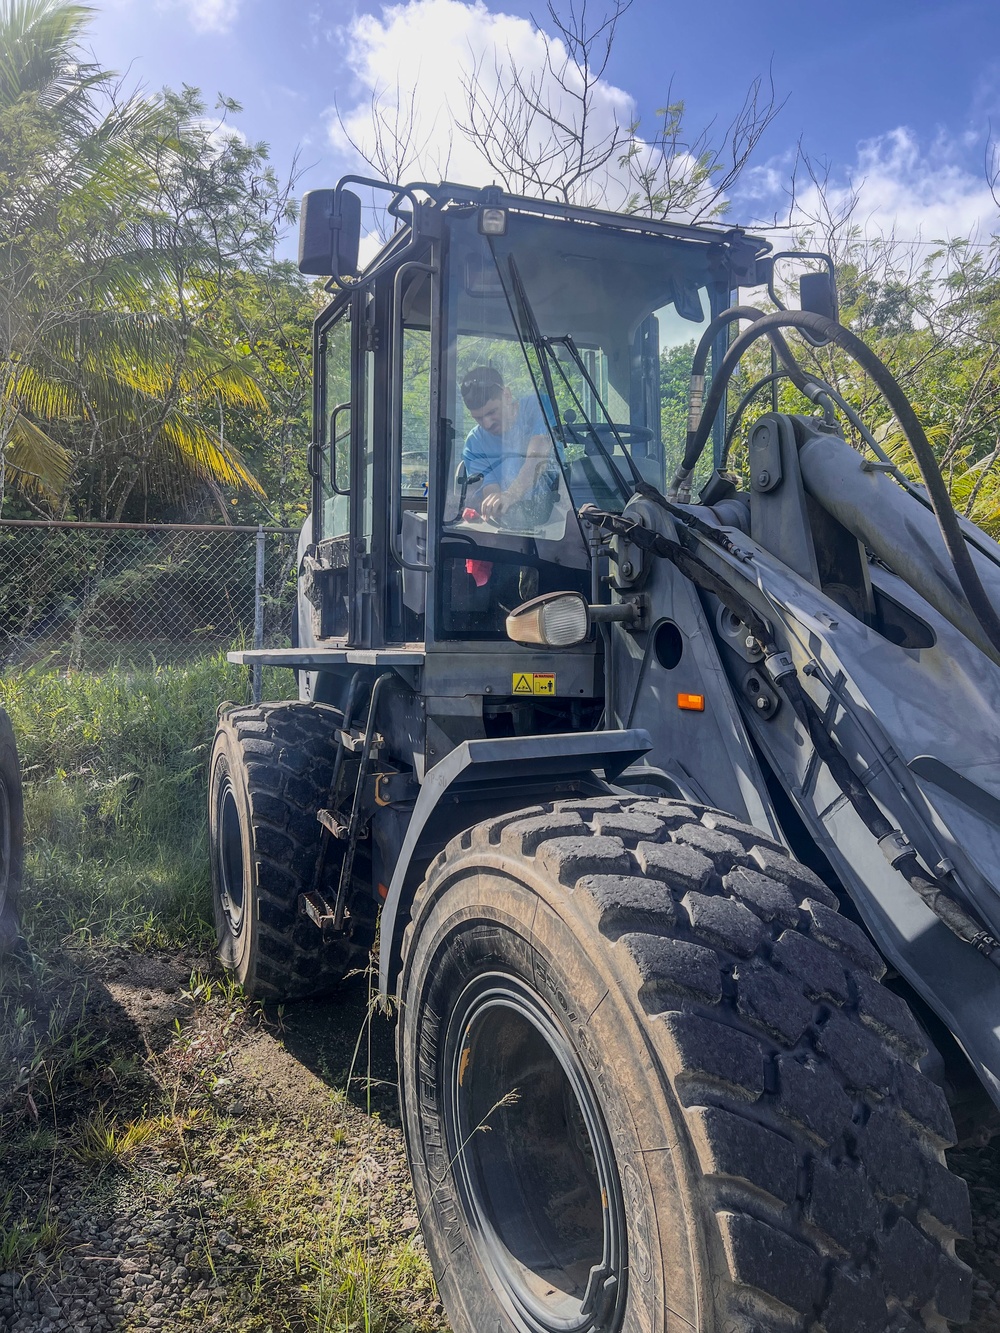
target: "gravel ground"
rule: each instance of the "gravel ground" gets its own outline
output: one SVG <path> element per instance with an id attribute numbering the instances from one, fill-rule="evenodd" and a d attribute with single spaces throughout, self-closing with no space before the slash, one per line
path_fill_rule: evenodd
<path id="1" fill-rule="evenodd" d="M 221 984 L 204 955 L 142 955 L 119 949 L 89 960 L 92 977 L 84 1019 L 90 1030 L 107 1040 L 98 1057 L 83 1060 L 55 1098 L 54 1134 L 46 1114 L 44 1077 L 22 1087 L 1 1120 L 0 1211 L 0 1332 L 5 1333 L 133 1333 L 222 1327 L 252 1333 L 371 1329 L 389 1333 L 430 1333 L 447 1327 L 433 1290 L 413 1203 L 397 1117 L 390 1029 L 381 1017 L 369 1022 L 369 996 L 363 980 L 341 997 L 264 1014 Z M 1000 1333 L 1000 1145 L 1000 1139 L 987 1147 L 953 1154 L 953 1165 L 970 1183 L 974 1231 L 959 1251 L 976 1273 L 971 1333 Z M 21 1218 L 21 1244 L 11 1248 L 12 1218 Z M 139 1143 L 127 1140 L 128 1127 L 139 1126 Z"/>
<path id="2" fill-rule="evenodd" d="M 331 1330 L 362 1329 L 420 1333 L 447 1328 L 432 1284 L 412 1199 L 396 1109 L 390 1028 L 383 1018 L 368 1022 L 369 1002 L 363 979 L 336 1000 L 299 1005 L 269 1016 L 208 977 L 211 961 L 198 955 L 150 956 L 118 951 L 98 959 L 86 1008 L 88 1025 L 108 1039 L 99 1061 L 87 1063 L 57 1102 L 56 1134 L 47 1131 L 42 1081 L 29 1093 L 39 1115 L 6 1116 L 0 1153 L 0 1203 L 10 1185 L 27 1233 L 32 1219 L 44 1219 L 44 1231 L 16 1265 L 0 1263 L 0 1331 L 12 1333 L 101 1333 L 105 1330 Z M 124 1135 L 135 1124 L 147 1138 L 131 1146 Z"/>

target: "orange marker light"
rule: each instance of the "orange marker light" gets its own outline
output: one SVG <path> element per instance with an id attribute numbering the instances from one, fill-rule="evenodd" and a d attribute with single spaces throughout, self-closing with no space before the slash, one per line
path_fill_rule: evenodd
<path id="1" fill-rule="evenodd" d="M 705 707 L 705 695 L 688 693 L 678 693 L 677 698 L 677 705 L 679 709 L 691 711 L 704 711 Z"/>

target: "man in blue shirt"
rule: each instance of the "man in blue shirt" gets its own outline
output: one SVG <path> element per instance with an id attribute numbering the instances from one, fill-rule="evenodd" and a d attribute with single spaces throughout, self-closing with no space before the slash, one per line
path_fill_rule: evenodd
<path id="1" fill-rule="evenodd" d="M 482 475 L 479 509 L 484 518 L 499 523 L 503 513 L 527 499 L 541 482 L 550 490 L 557 479 L 553 468 L 552 443 L 541 406 L 533 393 L 515 399 L 499 371 L 490 366 L 479 366 L 469 371 L 460 384 L 465 404 L 477 424 L 468 434 L 463 450 L 463 457 L 468 475 Z"/>

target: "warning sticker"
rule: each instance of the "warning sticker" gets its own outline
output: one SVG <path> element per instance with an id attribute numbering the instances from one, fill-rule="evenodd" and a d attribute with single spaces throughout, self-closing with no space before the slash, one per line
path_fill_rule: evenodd
<path id="1" fill-rule="evenodd" d="M 514 672 L 512 678 L 512 694 L 517 695 L 545 695 L 554 696 L 556 691 L 556 673 L 544 673 Z"/>

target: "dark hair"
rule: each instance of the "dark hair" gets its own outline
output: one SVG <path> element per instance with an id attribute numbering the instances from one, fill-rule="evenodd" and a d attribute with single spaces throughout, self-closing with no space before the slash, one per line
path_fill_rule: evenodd
<path id="1" fill-rule="evenodd" d="M 479 411 L 489 402 L 500 396 L 505 386 L 501 373 L 492 366 L 478 366 L 469 371 L 461 381 L 460 389 L 466 406 L 472 411 Z"/>

